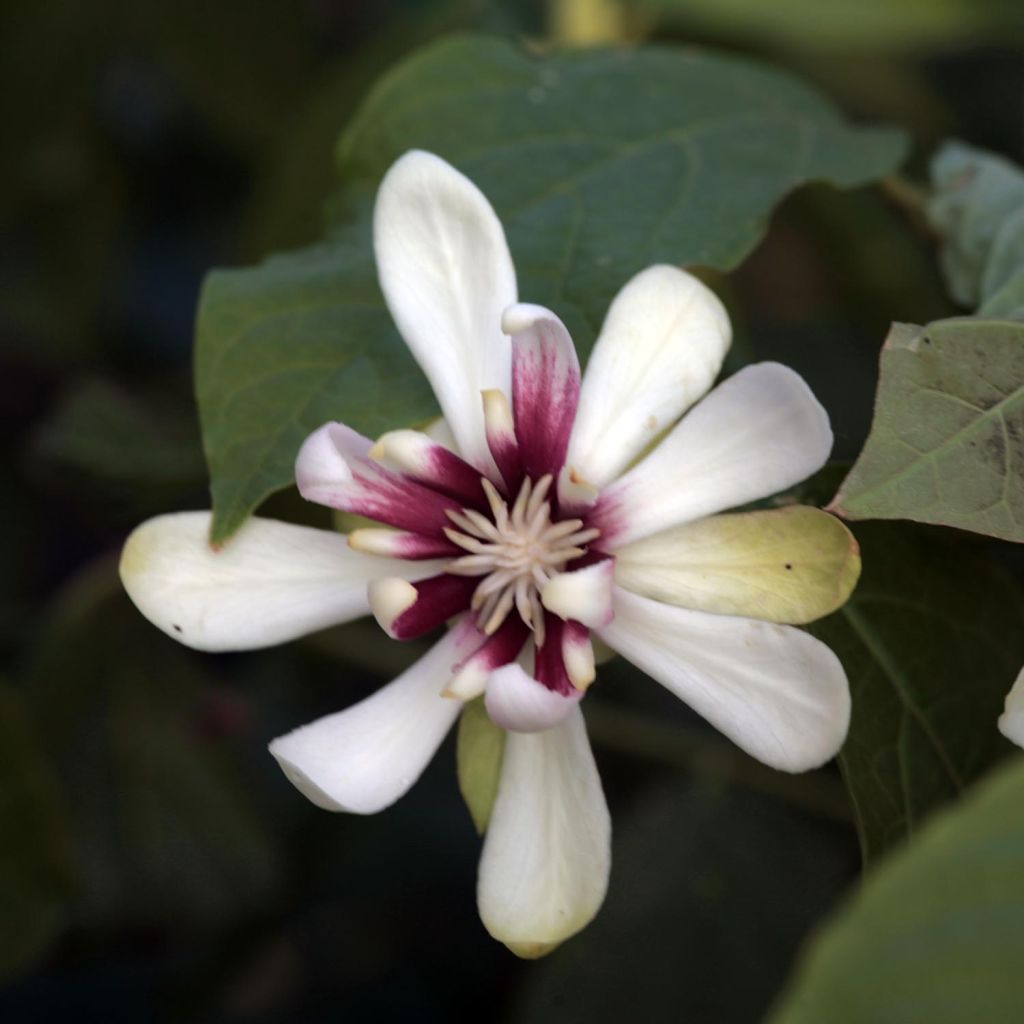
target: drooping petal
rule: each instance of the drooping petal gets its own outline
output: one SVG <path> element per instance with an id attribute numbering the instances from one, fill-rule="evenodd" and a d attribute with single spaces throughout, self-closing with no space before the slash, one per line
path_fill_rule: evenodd
<path id="1" fill-rule="evenodd" d="M 496 725 L 513 732 L 534 732 L 549 729 L 561 722 L 573 711 L 582 696 L 582 692 L 568 685 L 562 693 L 537 680 L 516 661 L 500 667 L 491 673 L 486 684 L 485 705 L 489 715 Z"/>
<path id="2" fill-rule="evenodd" d="M 787 508 L 712 516 L 679 526 L 616 549 L 615 581 L 625 589 L 667 603 L 720 614 L 745 616 L 775 622 L 796 624 L 809 622 L 828 614 L 845 603 L 857 581 L 860 570 L 859 546 L 850 531 L 835 517 L 817 508 L 795 505 Z"/>
<path id="3" fill-rule="evenodd" d="M 390 470 L 400 473 L 431 489 L 453 497 L 462 505 L 483 506 L 485 502 L 481 484 L 481 474 L 453 452 L 424 433 L 412 430 L 397 430 L 383 434 L 370 450 L 370 457 Z"/>
<path id="4" fill-rule="evenodd" d="M 512 388 L 515 431 L 525 472 L 534 481 L 549 473 L 556 477 L 564 464 L 570 435 L 576 415 L 580 390 L 580 369 L 574 345 L 564 325 L 553 313 L 543 307 L 520 303 L 504 311 L 502 329 L 512 337 Z"/>
<path id="5" fill-rule="evenodd" d="M 740 370 L 694 407 L 648 456 L 604 490 L 587 523 L 602 530 L 601 548 L 610 550 L 668 528 L 773 494 L 806 478 L 824 464 L 832 447 L 832 436 L 827 415 L 799 374 L 777 363 L 760 363 Z"/>
<path id="6" fill-rule="evenodd" d="M 441 539 L 450 522 L 445 513 L 449 510 L 458 511 L 462 506 L 459 501 L 391 472 L 369 457 L 373 442 L 341 423 L 327 423 L 309 436 L 300 449 L 296 462 L 296 484 L 303 497 L 310 501 L 376 520 L 407 531 Z"/>
<path id="7" fill-rule="evenodd" d="M 463 706 L 461 702 L 440 695 L 454 663 L 467 654 L 481 637 L 465 620 L 452 629 L 429 652 L 394 681 L 353 706 L 310 723 L 274 740 L 269 748 L 291 782 L 316 805 L 328 810 L 370 814 L 389 806 L 411 788 L 429 762 Z"/>
<path id="8" fill-rule="evenodd" d="M 999 731 L 1008 739 L 1019 746 L 1024 747 L 1024 669 L 1022 669 L 1005 699 L 1004 711 L 998 720 Z"/>
<path id="9" fill-rule="evenodd" d="M 655 265 L 637 274 L 617 295 L 608 313 L 584 375 L 579 410 L 572 433 L 567 464 L 579 479 L 599 488 L 614 479 L 658 434 L 672 425 L 681 414 L 708 390 L 719 371 L 732 337 L 727 314 L 716 295 L 695 277 L 673 266 Z"/>
<path id="10" fill-rule="evenodd" d="M 614 558 L 604 558 L 582 568 L 561 573 L 551 578 L 542 591 L 541 598 L 544 607 L 564 620 L 575 620 L 590 628 L 595 628 L 606 625 L 614 614 L 612 600 L 616 574 Z"/>
<path id="11" fill-rule="evenodd" d="M 368 586 L 369 607 L 382 629 L 394 639 L 403 640 L 415 639 L 437 628 L 450 618 L 469 607 L 472 594 L 478 583 L 477 579 L 444 573 L 411 583 L 400 575 L 374 579 Z"/>
<path id="12" fill-rule="evenodd" d="M 369 613 L 366 590 L 369 581 L 383 573 L 414 579 L 438 572 L 438 563 L 408 563 L 372 557 L 350 550 L 345 535 L 261 518 L 251 518 L 218 550 L 208 544 L 211 512 L 199 511 L 157 516 L 136 528 L 125 543 L 120 562 L 120 575 L 128 595 L 147 619 L 174 639 L 194 648 L 207 651 L 246 650 L 274 645 Z"/>
<path id="13" fill-rule="evenodd" d="M 380 185 L 374 215 L 374 243 L 381 287 L 395 323 L 431 384 L 463 458 L 481 471 L 491 472 L 494 466 L 485 442 L 480 392 L 493 387 L 508 392 L 510 381 L 510 347 L 501 330 L 501 312 L 517 300 L 516 276 L 501 224 L 486 198 L 472 182 L 436 155 L 412 150 L 393 164 Z"/>
<path id="14" fill-rule="evenodd" d="M 849 688 L 841 663 L 827 646 L 800 629 L 756 620 L 712 614 L 669 606 L 616 588 L 615 620 L 599 634 L 611 647 L 674 693 L 748 753 L 773 768 L 796 773 L 820 766 L 836 754 L 846 734 L 850 712 Z"/>
<path id="15" fill-rule="evenodd" d="M 491 816 L 481 858 L 478 888 L 478 907 L 487 932 L 526 959 L 542 956 L 587 925 L 599 910 L 606 891 L 610 866 L 610 818 L 580 712 L 577 706 L 562 724 L 547 731 L 529 734 L 510 733 L 507 737 L 498 794 Z"/>

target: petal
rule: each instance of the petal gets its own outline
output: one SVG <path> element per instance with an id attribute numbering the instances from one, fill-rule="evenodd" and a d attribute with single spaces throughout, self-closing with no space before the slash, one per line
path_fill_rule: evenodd
<path id="1" fill-rule="evenodd" d="M 399 529 L 444 539 L 444 529 L 450 526 L 447 510 L 458 511 L 463 507 L 459 501 L 391 472 L 370 458 L 372 442 L 345 425 L 331 422 L 324 425 L 308 437 L 302 446 L 296 460 L 296 484 L 301 494 L 307 500 L 386 523 Z"/>
<path id="2" fill-rule="evenodd" d="M 462 708 L 462 703 L 440 695 L 453 664 L 465 656 L 480 639 L 476 630 L 462 621 L 402 675 L 366 699 L 345 710 L 324 717 L 274 740 L 269 748 L 291 782 L 316 805 L 328 810 L 370 814 L 389 806 L 411 788 L 433 756 Z"/>
<path id="3" fill-rule="evenodd" d="M 507 494 L 514 494 L 518 492 L 524 476 L 521 454 L 515 432 L 515 425 L 511 405 L 503 392 L 496 389 L 482 391 L 482 399 L 486 438 L 489 450 L 505 484 Z"/>
<path id="4" fill-rule="evenodd" d="M 566 673 L 572 685 L 583 692 L 589 687 L 596 677 L 595 653 L 589 630 L 580 623 L 570 621 L 565 623 L 562 637 L 562 658 Z"/>
<path id="5" fill-rule="evenodd" d="M 674 423 L 680 415 L 709 389 L 719 371 L 731 340 L 731 327 L 725 310 L 715 294 L 695 277 L 674 267 L 657 264 L 636 275 L 619 293 L 611 305 L 586 369 L 577 417 L 570 444 L 568 462 L 581 478 L 600 488 L 615 478 L 656 436 Z"/>
<path id="6" fill-rule="evenodd" d="M 437 628 L 450 618 L 469 607 L 473 592 L 478 584 L 477 579 L 443 573 L 411 583 L 404 577 L 395 576 L 378 578 L 369 583 L 368 594 L 370 608 L 382 629 L 394 639 L 403 640 L 415 639 Z"/>
<path id="7" fill-rule="evenodd" d="M 588 627 L 595 628 L 606 625 L 613 616 L 612 596 L 616 574 L 614 558 L 603 558 L 595 563 L 576 570 L 561 573 L 551 578 L 541 593 L 541 599 L 544 607 L 564 620 L 575 620 Z"/>
<path id="8" fill-rule="evenodd" d="M 520 304 L 505 310 L 502 322 L 503 331 L 512 336 L 512 387 L 515 430 L 526 475 L 535 480 L 549 473 L 556 477 L 564 464 L 569 438 L 576 415 L 580 390 L 580 370 L 576 351 L 566 328 L 554 314 L 540 306 Z"/>
<path id="9" fill-rule="evenodd" d="M 846 736 L 850 712 L 850 694 L 842 664 L 829 648 L 805 632 L 793 627 L 672 607 L 617 589 L 614 621 L 599 634 L 610 646 L 674 693 L 748 753 L 773 768 L 793 772 L 816 768 L 835 755 Z"/>
<path id="10" fill-rule="evenodd" d="M 488 677 L 485 694 L 485 705 L 492 722 L 510 731 L 526 733 L 547 730 L 563 721 L 576 707 L 583 694 L 571 686 L 565 687 L 569 692 L 558 692 L 534 678 L 519 663 L 513 662 L 496 669 Z"/>
<path id="11" fill-rule="evenodd" d="M 830 613 L 846 602 L 860 575 L 860 558 L 857 540 L 839 520 L 822 510 L 804 506 L 707 517 L 654 535 L 616 550 L 615 581 L 626 590 L 674 605 L 721 614 L 746 616 L 781 623 L 807 623 Z"/>
<path id="12" fill-rule="evenodd" d="M 215 550 L 208 543 L 211 513 L 203 511 L 161 515 L 142 524 L 129 536 L 121 556 L 120 575 L 128 595 L 147 619 L 173 638 L 193 648 L 208 651 L 244 650 L 274 645 L 369 613 L 366 586 L 377 575 L 390 574 L 415 579 L 438 572 L 438 563 L 407 563 L 372 557 L 350 550 L 345 535 L 261 518 L 250 518 L 225 545 Z"/>
<path id="13" fill-rule="evenodd" d="M 1004 711 L 998 721 L 999 731 L 1008 739 L 1019 746 L 1024 747 L 1024 669 L 1022 669 L 1005 699 Z"/>
<path id="14" fill-rule="evenodd" d="M 486 506 L 481 484 L 481 474 L 443 445 L 435 441 L 425 433 L 412 430 L 397 430 L 386 433 L 379 438 L 370 451 L 370 457 L 384 466 L 434 490 L 455 498 L 463 505 Z"/>
<path id="15" fill-rule="evenodd" d="M 419 560 L 457 557 L 462 554 L 462 550 L 447 540 L 386 528 L 359 528 L 351 532 L 348 537 L 349 546 L 355 550 L 368 554 L 406 560 Z"/>
<path id="16" fill-rule="evenodd" d="M 509 616 L 499 629 L 463 662 L 455 666 L 454 673 L 444 694 L 466 701 L 484 694 L 488 679 L 493 671 L 515 660 L 519 657 L 530 631 L 519 616 Z"/>
<path id="17" fill-rule="evenodd" d="M 485 441 L 479 393 L 492 387 L 509 391 L 511 349 L 501 330 L 501 312 L 517 300 L 516 276 L 501 224 L 486 198 L 473 183 L 438 156 L 415 150 L 399 158 L 386 174 L 378 192 L 374 216 L 375 251 L 381 287 L 395 323 L 430 382 L 464 459 L 482 471 L 491 471 L 493 466 Z"/>
<path id="18" fill-rule="evenodd" d="M 577 707 L 559 727 L 533 734 L 508 734 L 498 794 L 491 816 L 480 863 L 478 902 L 481 918 L 489 933 L 522 957 L 540 957 L 587 925 L 597 912 L 606 893 L 610 864 L 610 818 L 580 711 Z"/>
<path id="19" fill-rule="evenodd" d="M 650 455 L 604 490 L 587 524 L 602 530 L 601 546 L 609 550 L 679 524 L 773 494 L 806 478 L 826 462 L 833 441 L 827 415 L 799 374 L 777 363 L 763 363 L 744 368 L 719 386 L 687 414 Z"/>

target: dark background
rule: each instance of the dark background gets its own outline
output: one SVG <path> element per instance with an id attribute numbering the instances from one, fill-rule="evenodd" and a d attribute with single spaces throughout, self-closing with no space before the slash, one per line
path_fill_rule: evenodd
<path id="1" fill-rule="evenodd" d="M 363 697 L 417 654 L 361 623 L 253 656 L 201 656 L 180 648 L 146 623 L 121 594 L 115 571 L 119 546 L 132 525 L 157 512 L 209 504 L 190 381 L 192 326 L 201 276 L 214 265 L 241 264 L 318 237 L 320 205 L 331 184 L 333 142 L 372 80 L 410 50 L 451 29 L 482 29 L 546 40 L 558 33 L 557 3 L 318 0 L 93 0 L 87 4 L 42 0 L 0 4 L 0 98 L 5 155 L 0 167 L 0 447 L 0 1021 L 448 1021 L 471 1015 L 497 1021 L 759 1021 L 779 989 L 803 940 L 858 874 L 858 846 L 837 772 L 783 777 L 751 763 L 664 691 L 620 664 L 606 667 L 586 709 L 616 829 L 610 897 L 594 925 L 542 962 L 524 964 L 487 937 L 475 914 L 474 889 L 479 842 L 456 788 L 451 739 L 409 797 L 374 819 L 330 815 L 305 802 L 282 777 L 264 747 L 276 734 Z M 814 81 L 855 118 L 902 122 L 915 138 L 909 176 L 923 178 L 927 153 L 946 135 L 1024 157 L 1024 52 L 1014 4 L 911 4 L 910 27 L 841 20 L 860 5 L 839 3 L 809 19 L 800 0 L 749 1 L 749 18 L 716 18 L 714 4 L 663 1 L 667 14 L 630 6 L 618 36 L 704 43 L 758 56 Z M 953 312 L 940 287 L 932 248 L 883 188 L 843 194 L 815 186 L 786 201 L 760 249 L 720 287 L 738 319 L 735 359 L 779 357 L 805 374 L 834 417 L 840 457 L 855 455 L 869 424 L 878 349 L 891 319 L 921 322 Z M 269 513 L 297 520 L 304 510 L 287 494 L 270 502 Z"/>

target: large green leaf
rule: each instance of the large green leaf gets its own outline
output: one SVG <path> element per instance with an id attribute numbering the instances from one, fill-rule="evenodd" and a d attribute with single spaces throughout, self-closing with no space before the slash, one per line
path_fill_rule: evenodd
<path id="1" fill-rule="evenodd" d="M 0 980 L 28 965 L 55 935 L 60 925 L 63 904 L 68 894 L 68 849 L 64 815 L 56 777 L 25 712 L 20 693 L 0 683 L 0 921 Z"/>
<path id="2" fill-rule="evenodd" d="M 1019 758 L 976 791 L 965 803 L 935 819 L 916 841 L 884 864 L 842 910 L 809 949 L 785 999 L 771 1019 L 772 1024 L 908 1024 L 919 1021 L 936 1024 L 1011 1024 L 1024 1019 L 1024 985 L 1021 980 L 1020 953 L 1024 943 L 1024 763 Z"/>
<path id="3" fill-rule="evenodd" d="M 895 325 L 883 348 L 874 422 L 866 445 L 829 509 L 849 519 L 901 518 L 961 528 L 1019 542 L 1024 540 L 1024 323 L 964 318 L 935 322 L 927 326 Z"/>
<path id="4" fill-rule="evenodd" d="M 652 49 L 574 53 L 538 59 L 499 39 L 461 36 L 432 46 L 395 68 L 376 88 L 338 144 L 343 187 L 332 203 L 334 227 L 327 244 L 246 270 L 213 273 L 207 281 L 200 304 L 196 358 L 197 390 L 213 490 L 216 541 L 228 536 L 267 495 L 291 482 L 295 454 L 304 435 L 333 416 L 369 433 L 423 418 L 433 407 L 428 389 L 394 332 L 379 296 L 370 246 L 368 197 L 387 166 L 409 147 L 435 150 L 474 179 L 494 203 L 506 226 L 525 298 L 555 307 L 586 351 L 613 293 L 635 272 L 653 261 L 734 267 L 760 238 L 772 207 L 789 191 L 812 178 L 852 187 L 890 171 L 904 151 L 899 133 L 850 127 L 824 99 L 787 76 L 743 61 L 693 50 Z"/>
<path id="5" fill-rule="evenodd" d="M 852 799 L 865 858 L 871 859 L 914 832 L 931 811 L 958 796 L 969 783 L 1010 748 L 996 730 L 1003 699 L 1024 659 L 1024 600 L 1017 585 L 981 552 L 926 536 L 919 526 L 877 523 L 860 526 L 855 531 L 862 548 L 864 572 L 851 600 L 838 612 L 810 628 L 841 657 L 850 680 L 854 707 L 849 735 L 839 760 Z"/>

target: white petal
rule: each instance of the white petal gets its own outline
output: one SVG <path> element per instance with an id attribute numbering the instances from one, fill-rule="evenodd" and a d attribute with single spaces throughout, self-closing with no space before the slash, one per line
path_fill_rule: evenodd
<path id="1" fill-rule="evenodd" d="M 571 439 L 567 465 L 582 478 L 598 488 L 615 478 L 658 434 L 672 425 L 680 415 L 709 389 L 720 368 L 732 336 L 727 313 L 715 294 L 694 276 L 672 266 L 655 265 L 639 273 L 615 296 L 585 372 L 577 418 Z"/>
<path id="2" fill-rule="evenodd" d="M 493 671 L 486 682 L 485 705 L 489 715 L 496 724 L 510 731 L 526 733 L 549 729 L 562 721 L 573 711 L 582 696 L 582 691 L 576 690 L 571 694 L 563 695 L 547 687 L 535 679 L 517 663 L 512 662 Z"/>
<path id="3" fill-rule="evenodd" d="M 489 933 L 522 957 L 540 957 L 587 925 L 597 912 L 606 893 L 610 863 L 610 818 L 580 712 L 577 707 L 561 726 L 540 733 L 508 735 L 506 743 L 499 789 L 488 827 L 480 865 L 478 902 L 481 918 Z"/>
<path id="4" fill-rule="evenodd" d="M 835 755 L 845 738 L 850 716 L 850 693 L 842 664 L 827 646 L 795 627 L 668 606 L 616 588 L 615 620 L 599 634 L 610 646 L 678 696 L 752 756 L 774 768 L 795 773 L 817 767 Z"/>
<path id="5" fill-rule="evenodd" d="M 833 441 L 827 415 L 799 374 L 777 363 L 763 363 L 744 368 L 719 386 L 688 413 L 670 434 L 642 461 L 603 491 L 588 523 L 602 530 L 601 546 L 605 551 L 679 524 L 765 497 L 803 480 L 826 463 Z"/>
<path id="6" fill-rule="evenodd" d="M 1022 669 L 1006 697 L 1004 711 L 998 721 L 998 728 L 1003 735 L 1017 745 L 1024 747 L 1024 669 Z"/>
<path id="7" fill-rule="evenodd" d="M 207 651 L 245 650 L 278 644 L 326 627 L 360 617 L 368 613 L 367 582 L 380 575 L 399 575 L 415 580 L 437 573 L 438 561 L 412 563 L 374 557 L 351 550 L 343 534 L 253 517 L 217 551 L 208 544 L 211 512 L 185 512 L 156 517 L 139 526 L 128 538 L 121 557 L 120 572 L 125 589 L 142 614 L 164 632 L 188 646 Z"/>
<path id="8" fill-rule="evenodd" d="M 370 814 L 391 805 L 413 785 L 435 753 L 461 709 L 461 702 L 440 695 L 454 663 L 465 656 L 480 636 L 464 622 L 454 628 L 406 672 L 368 698 L 343 711 L 331 714 L 274 740 L 269 748 L 292 783 L 315 804 L 328 810 Z"/>
<path id="9" fill-rule="evenodd" d="M 516 276 L 501 224 L 486 198 L 473 183 L 439 157 L 414 150 L 398 160 L 385 175 L 378 193 L 374 218 L 375 251 L 381 286 L 395 323 L 432 386 L 463 457 L 482 471 L 492 471 L 493 464 L 485 442 L 480 392 L 494 387 L 509 393 L 511 349 L 501 330 L 501 312 L 516 301 Z"/>
<path id="10" fill-rule="evenodd" d="M 574 620 L 592 628 L 606 625 L 613 615 L 612 596 L 615 573 L 615 558 L 606 558 L 589 566 L 576 570 L 561 573 L 551 578 L 542 592 L 541 597 L 544 607 L 564 620 Z"/>

